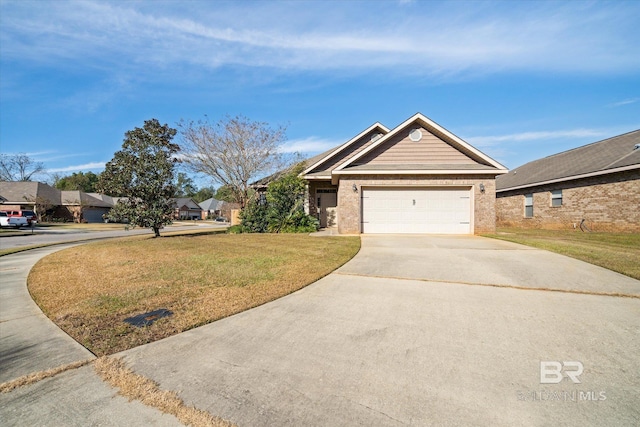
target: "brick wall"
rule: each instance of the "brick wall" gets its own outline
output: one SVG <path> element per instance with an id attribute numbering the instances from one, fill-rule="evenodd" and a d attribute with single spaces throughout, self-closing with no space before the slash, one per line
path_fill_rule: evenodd
<path id="1" fill-rule="evenodd" d="M 498 227 L 512 227 L 554 229 L 572 229 L 579 226 L 583 218 L 589 230 L 612 232 L 640 232 L 640 171 L 636 170 L 572 181 L 501 193 L 497 193 L 496 208 L 496 222 Z M 533 193 L 533 218 L 524 218 L 524 194 Z M 551 207 L 551 190 L 562 190 L 562 206 Z"/>
<path id="2" fill-rule="evenodd" d="M 493 176 L 428 176 L 410 179 L 406 176 L 398 175 L 355 175 L 353 176 L 341 176 L 338 191 L 338 229 L 340 234 L 359 234 L 361 230 L 361 186 L 393 186 L 397 187 L 406 186 L 456 186 L 473 188 L 473 211 L 474 233 L 477 234 L 495 231 L 495 180 Z M 481 193 L 479 187 L 480 182 L 485 185 L 485 192 Z M 359 192 L 354 192 L 352 188 L 354 183 L 357 187 Z"/>

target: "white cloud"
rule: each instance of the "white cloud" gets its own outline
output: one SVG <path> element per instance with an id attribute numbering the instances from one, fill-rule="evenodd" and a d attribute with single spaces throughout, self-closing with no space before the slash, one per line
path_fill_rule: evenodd
<path id="1" fill-rule="evenodd" d="M 339 3 L 275 2 L 253 3 L 216 3 L 210 8 L 207 2 L 180 3 L 110 2 L 52 2 L 44 9 L 39 2 L 3 3 L 2 55 L 17 60 L 45 61 L 70 66 L 80 58 L 96 70 L 118 64 L 123 72 L 146 69 L 152 63 L 157 74 L 165 67 L 194 65 L 210 69 L 226 65 L 261 66 L 287 70 L 331 70 L 354 71 L 389 70 L 395 74 L 447 75 L 465 73 L 481 73 L 517 70 L 599 72 L 631 72 L 640 70 L 636 23 L 640 7 L 632 2 L 616 4 L 582 3 L 521 3 L 513 5 L 455 2 L 413 4 L 410 12 L 392 3 Z M 440 25 L 423 25 L 427 19 Z"/>
<path id="2" fill-rule="evenodd" d="M 604 131 L 593 129 L 574 129 L 570 130 L 542 131 L 516 133 L 504 135 L 483 136 L 469 137 L 464 139 L 474 146 L 483 147 L 488 147 L 497 145 L 503 143 L 511 143 L 535 141 L 556 139 L 589 138 L 595 138 L 607 135 Z"/>
<path id="3" fill-rule="evenodd" d="M 628 99 L 613 103 L 607 105 L 607 107 L 612 108 L 619 107 L 625 105 L 633 104 L 639 102 L 640 98 L 631 98 L 629 99 Z"/>
<path id="4" fill-rule="evenodd" d="M 106 162 L 92 162 L 84 164 L 74 166 L 70 166 L 59 168 L 55 168 L 47 169 L 47 173 L 69 172 L 84 171 L 92 171 L 104 169 Z"/>
<path id="5" fill-rule="evenodd" d="M 281 148 L 281 152 L 286 153 L 301 153 L 314 154 L 324 152 L 341 144 L 345 141 L 337 141 L 313 137 L 306 138 L 287 141 Z"/>

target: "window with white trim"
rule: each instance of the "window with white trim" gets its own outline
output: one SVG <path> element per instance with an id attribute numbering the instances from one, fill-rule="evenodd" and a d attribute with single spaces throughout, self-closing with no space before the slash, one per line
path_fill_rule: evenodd
<path id="1" fill-rule="evenodd" d="M 531 194 L 525 194 L 525 210 L 524 214 L 525 218 L 532 218 L 533 216 L 533 194 L 529 193 Z"/>
<path id="2" fill-rule="evenodd" d="M 561 189 L 559 190 L 552 190 L 551 193 L 551 206 L 554 207 L 558 207 L 562 206 L 562 191 Z"/>

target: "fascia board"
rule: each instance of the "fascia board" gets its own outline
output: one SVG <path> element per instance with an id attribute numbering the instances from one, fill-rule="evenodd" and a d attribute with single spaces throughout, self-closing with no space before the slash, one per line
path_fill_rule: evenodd
<path id="1" fill-rule="evenodd" d="M 316 167 L 327 161 L 333 157 L 338 154 L 361 138 L 368 133 L 372 131 L 378 127 L 386 133 L 390 131 L 387 127 L 378 122 L 376 122 L 368 128 L 363 131 L 342 145 L 337 149 L 332 152 L 303 171 L 299 176 L 304 176 Z"/>
<path id="2" fill-rule="evenodd" d="M 358 170 L 348 170 L 334 171 L 333 175 L 451 175 L 455 174 L 474 175 L 478 175 L 482 174 L 493 175 L 505 174 L 509 171 L 505 169 L 487 170 L 470 170 L 466 169 L 460 170 L 383 170 L 385 171 L 377 170 L 366 170 L 360 169 Z"/>

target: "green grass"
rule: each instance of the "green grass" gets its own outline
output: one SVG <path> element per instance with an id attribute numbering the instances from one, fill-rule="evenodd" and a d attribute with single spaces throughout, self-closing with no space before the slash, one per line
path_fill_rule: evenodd
<path id="1" fill-rule="evenodd" d="M 43 258 L 31 270 L 28 280 L 29 291 L 36 302 L 51 319 L 70 335 L 97 355 L 110 354 L 163 338 L 257 306 L 289 294 L 323 277 L 353 257 L 360 248 L 359 237 L 312 237 L 305 234 L 194 234 L 154 238 L 139 236 L 93 243 L 63 250 Z M 158 320 L 149 327 L 139 328 L 126 324 L 123 319 L 161 308 L 172 310 L 173 316 Z"/>
<path id="2" fill-rule="evenodd" d="M 640 280 L 640 233 L 586 233 L 579 231 L 528 229 L 505 228 L 497 230 L 496 234 L 487 234 L 483 236 L 519 243 L 568 256 L 603 267 Z"/>

